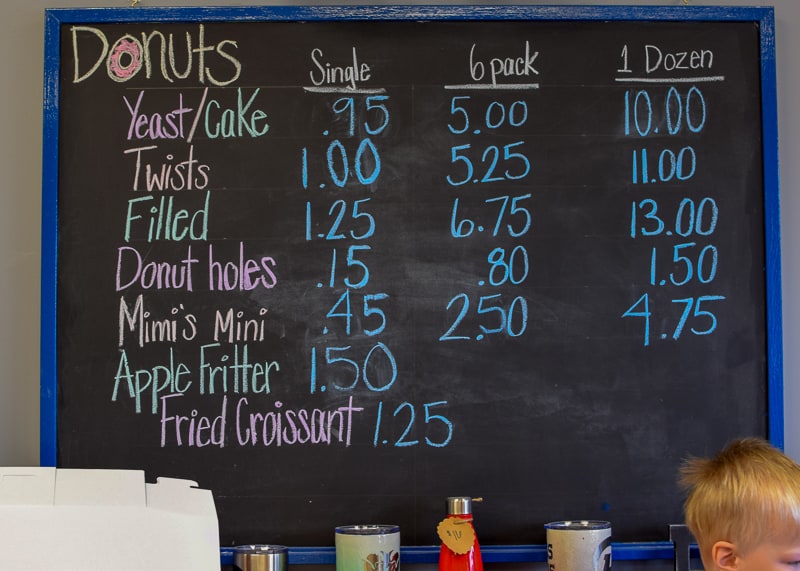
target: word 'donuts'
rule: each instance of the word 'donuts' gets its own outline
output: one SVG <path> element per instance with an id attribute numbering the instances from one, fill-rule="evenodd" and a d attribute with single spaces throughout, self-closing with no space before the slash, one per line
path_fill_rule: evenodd
<path id="1" fill-rule="evenodd" d="M 142 32 L 140 37 L 125 33 L 111 43 L 103 30 L 89 26 L 75 26 L 71 27 L 73 52 L 75 65 L 73 83 L 79 83 L 91 77 L 104 63 L 108 77 L 115 82 L 126 82 L 144 70 L 147 80 L 157 75 L 170 82 L 189 78 L 196 67 L 197 80 L 202 84 L 208 83 L 218 86 L 225 86 L 239 79 L 241 71 L 241 62 L 229 52 L 231 48 L 238 48 L 234 40 L 222 40 L 214 45 L 206 45 L 204 25 L 200 24 L 195 42 L 188 31 L 185 36 L 185 65 L 179 70 L 176 61 L 176 39 L 174 34 L 165 34 L 157 30 L 148 33 Z M 221 76 L 220 62 L 227 68 Z"/>

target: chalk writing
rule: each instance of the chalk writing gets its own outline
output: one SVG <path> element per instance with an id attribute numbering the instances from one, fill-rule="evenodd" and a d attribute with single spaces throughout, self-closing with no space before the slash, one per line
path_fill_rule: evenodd
<path id="1" fill-rule="evenodd" d="M 125 33 L 111 43 L 104 30 L 91 26 L 72 26 L 71 31 L 74 65 L 73 83 L 80 83 L 90 78 L 104 63 L 108 78 L 116 82 L 124 83 L 135 77 L 143 70 L 147 79 L 153 78 L 156 73 L 169 82 L 189 79 L 195 66 L 197 70 L 196 80 L 201 84 L 208 83 L 219 86 L 229 85 L 239 78 L 242 66 L 241 61 L 230 52 L 238 47 L 236 41 L 225 39 L 213 45 L 205 45 L 205 25 L 198 24 L 196 38 L 189 32 L 185 32 L 182 49 L 185 49 L 186 69 L 177 69 L 177 41 L 175 33 L 165 34 L 157 30 L 137 36 Z M 90 58 L 85 67 L 81 59 L 81 54 Z M 92 55 L 86 56 L 88 49 Z"/>

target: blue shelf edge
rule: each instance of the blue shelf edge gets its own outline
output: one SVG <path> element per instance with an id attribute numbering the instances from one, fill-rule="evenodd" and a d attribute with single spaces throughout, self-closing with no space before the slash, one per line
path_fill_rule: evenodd
<path id="1" fill-rule="evenodd" d="M 546 562 L 546 545 L 499 545 L 497 546 L 481 546 L 482 560 L 486 563 L 507 563 Z M 674 560 L 674 548 L 672 543 L 668 541 L 661 542 L 646 542 L 612 543 L 612 556 L 615 561 L 632 560 Z M 335 547 L 289 547 L 288 565 L 335 565 Z M 432 564 L 438 562 L 439 546 L 417 546 L 401 547 L 401 560 L 403 564 Z M 229 565 L 233 564 L 233 550 L 229 548 L 221 548 L 221 565 Z M 690 552 L 693 557 L 700 557 L 697 548 L 694 544 Z"/>

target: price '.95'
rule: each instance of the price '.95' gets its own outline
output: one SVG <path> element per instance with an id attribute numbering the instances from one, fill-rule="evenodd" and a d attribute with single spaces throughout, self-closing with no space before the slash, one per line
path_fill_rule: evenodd
<path id="1" fill-rule="evenodd" d="M 714 309 L 715 303 L 724 300 L 725 296 L 717 295 L 705 295 L 671 300 L 671 305 L 676 308 L 680 308 L 677 323 L 671 331 L 663 331 L 659 334 L 661 339 L 671 338 L 678 341 L 687 330 L 698 337 L 712 334 L 717 328 L 718 322 Z M 652 334 L 651 329 L 651 319 L 656 319 L 657 323 L 667 322 L 661 317 L 670 317 L 666 315 L 656 315 L 649 294 L 645 293 L 621 315 L 625 318 L 642 319 L 644 325 L 643 346 L 649 346 Z M 666 308 L 663 313 L 672 313 Z"/>

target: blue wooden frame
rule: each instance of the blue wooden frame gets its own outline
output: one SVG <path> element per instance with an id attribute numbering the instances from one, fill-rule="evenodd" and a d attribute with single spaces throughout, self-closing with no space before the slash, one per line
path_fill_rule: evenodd
<path id="1" fill-rule="evenodd" d="M 97 23 L 213 21 L 462 20 L 515 20 L 704 21 L 754 22 L 759 25 L 761 74 L 763 181 L 764 192 L 767 367 L 768 381 L 768 427 L 770 442 L 782 449 L 784 444 L 782 322 L 776 70 L 774 8 L 703 6 L 652 7 L 634 6 L 396 6 L 271 6 L 255 7 L 46 9 L 45 14 L 43 160 L 43 178 L 40 388 L 40 464 L 55 467 L 57 459 L 57 406 L 56 349 L 57 255 L 59 123 L 60 29 L 63 24 L 92 22 Z M 617 560 L 673 559 L 674 554 L 672 542 L 613 543 L 613 557 Z M 484 562 L 533 562 L 547 560 L 544 546 L 523 545 L 519 546 L 482 546 Z M 334 550 L 329 547 L 298 547 L 289 549 L 289 564 L 334 564 Z M 402 548 L 403 563 L 435 563 L 438 558 L 438 546 Z M 221 549 L 221 563 L 232 563 L 232 551 Z"/>

